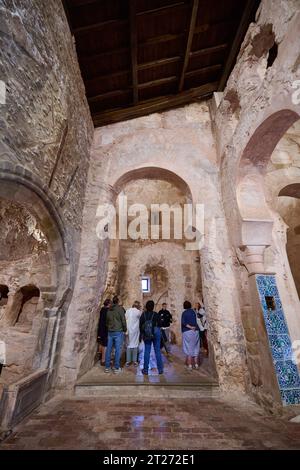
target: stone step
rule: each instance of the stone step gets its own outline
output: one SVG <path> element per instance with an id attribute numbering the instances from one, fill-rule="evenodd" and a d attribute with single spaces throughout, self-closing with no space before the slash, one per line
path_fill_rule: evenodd
<path id="1" fill-rule="evenodd" d="M 82 397 L 110 397 L 119 395 L 122 399 L 126 397 L 153 398 L 208 398 L 220 398 L 220 392 L 218 384 L 210 382 L 202 382 L 196 385 L 191 383 L 150 383 L 138 383 L 130 384 L 107 382 L 105 383 L 78 383 L 75 387 L 75 395 Z"/>

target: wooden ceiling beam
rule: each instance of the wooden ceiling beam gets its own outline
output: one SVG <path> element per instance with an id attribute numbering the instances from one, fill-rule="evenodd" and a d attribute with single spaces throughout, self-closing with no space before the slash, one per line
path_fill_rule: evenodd
<path id="1" fill-rule="evenodd" d="M 136 105 L 138 101 L 138 84 L 137 61 L 137 52 L 138 48 L 137 41 L 137 29 L 136 6 L 136 0 L 129 0 L 129 11 L 130 33 L 130 39 L 131 61 L 132 82 L 133 94 L 133 104 Z"/>
<path id="2" fill-rule="evenodd" d="M 77 35 L 77 36 L 82 34 L 89 33 L 94 31 L 98 31 L 106 27 L 112 27 L 112 28 L 118 25 L 128 24 L 128 19 L 111 19 L 113 20 L 109 20 L 90 24 L 90 25 L 81 26 L 79 27 L 73 28 L 73 34 Z"/>
<path id="3" fill-rule="evenodd" d="M 138 71 L 170 64 L 171 63 L 178 63 L 181 59 L 180 55 L 175 57 L 167 58 L 154 61 L 137 65 L 137 69 Z M 127 68 L 110 74 L 98 75 L 92 78 L 86 79 L 85 82 L 88 86 L 92 82 L 99 80 L 106 79 L 107 80 L 130 74 L 130 72 Z M 216 64 L 191 71 L 185 73 L 185 76 L 191 76 L 196 75 L 203 72 L 217 70 L 222 68 L 222 64 Z M 173 77 L 166 77 L 153 81 L 164 83 L 168 81 L 173 81 Z M 190 57 L 194 57 L 194 55 L 203 55 L 199 53 L 203 50 L 199 50 L 194 53 L 190 53 Z M 137 84 L 138 88 L 144 88 L 146 83 Z M 204 48 L 203 51 L 207 51 Z M 153 83 L 151 82 L 145 82 L 148 83 Z M 206 52 L 209 53 L 209 51 Z"/>
<path id="4" fill-rule="evenodd" d="M 107 92 L 88 97 L 88 101 L 91 102 L 95 102 L 103 100 L 103 99 L 116 97 L 127 93 L 134 88 L 132 87 L 122 89 L 109 91 Z M 153 87 L 162 85 L 168 83 L 176 82 L 177 80 L 177 76 L 169 76 L 171 77 L 167 77 L 147 82 L 141 83 L 137 85 L 138 89 L 152 88 Z"/>
<path id="5" fill-rule="evenodd" d="M 170 64 L 179 62 L 182 58 L 179 56 L 175 56 L 173 57 L 165 58 L 143 63 L 138 65 L 138 70 L 146 70 L 150 68 L 153 68 L 162 66 Z"/>
<path id="6" fill-rule="evenodd" d="M 119 48 L 97 53 L 97 52 L 93 53 L 90 55 L 86 55 L 86 53 L 79 53 L 78 55 L 81 61 L 93 61 L 99 59 L 104 59 L 109 56 L 113 54 L 122 53 L 128 53 L 130 47 L 122 47 L 124 48 Z M 169 34 L 158 36 L 153 37 L 148 39 L 143 42 L 139 43 L 139 48 L 145 46 L 153 45 L 167 42 L 182 38 L 184 36 L 184 32 L 179 34 Z"/>
<path id="7" fill-rule="evenodd" d="M 151 13 L 172 8 L 175 8 L 182 5 L 184 5 L 187 3 L 183 0 L 182 0 L 169 5 L 167 5 L 153 9 L 146 10 L 139 12 L 137 12 L 137 15 L 142 15 L 151 14 Z M 94 3 L 95 4 L 99 3 L 99 0 L 75 0 L 70 8 L 76 8 L 82 6 L 89 5 Z M 66 0 L 66 4 L 68 5 L 68 1 Z"/>
<path id="8" fill-rule="evenodd" d="M 222 69 L 222 64 L 216 64 L 214 65 L 205 67 L 187 72 L 186 71 L 185 77 L 189 77 L 188 78 L 195 76 L 200 75 L 204 73 L 210 72 L 217 71 Z"/>
<path id="9" fill-rule="evenodd" d="M 88 5 L 91 4 L 96 3 L 100 0 L 73 0 L 72 2 L 72 6 L 69 8 L 75 8 Z M 68 2 L 69 1 L 65 2 L 68 3 Z"/>
<path id="10" fill-rule="evenodd" d="M 180 56 L 175 56 L 152 61 L 143 63 L 138 65 L 138 70 L 141 70 L 163 65 L 167 65 L 169 63 L 179 62 L 183 58 Z M 94 61 L 98 59 L 104 59 L 109 56 L 113 54 L 122 53 L 127 53 L 130 48 L 120 48 L 109 51 L 107 51 L 89 56 L 80 56 L 80 61 Z M 227 49 L 229 43 L 224 43 L 219 45 L 201 49 L 194 51 L 190 51 L 190 59 L 198 56 L 205 55 L 213 53 Z M 124 70 L 116 73 L 120 73 L 120 74 L 128 72 L 128 70 Z M 161 40 L 163 43 L 163 39 L 158 39 L 159 43 Z M 143 43 L 138 46 L 141 46 L 147 43 Z"/>
<path id="11" fill-rule="evenodd" d="M 87 98 L 89 103 L 91 103 L 101 101 L 107 98 L 114 98 L 128 93 L 132 90 L 131 86 L 130 88 L 115 90 L 95 95 Z"/>
<path id="12" fill-rule="evenodd" d="M 121 77 L 126 75 L 130 76 L 129 77 L 130 80 L 131 72 L 129 69 L 125 69 L 113 73 L 109 73 L 101 75 L 97 75 L 93 77 L 85 78 L 85 80 L 84 81 L 87 86 L 88 89 L 89 85 L 95 82 L 103 80 L 107 80 L 109 81 L 115 78 Z"/>
<path id="13" fill-rule="evenodd" d="M 180 75 L 178 91 L 181 92 L 183 88 L 184 84 L 185 73 L 188 65 L 189 59 L 192 43 L 194 32 L 196 24 L 198 9 L 199 4 L 199 0 L 193 0 L 192 8 L 189 27 L 186 46 L 185 53 L 182 70 Z"/>
<path id="14" fill-rule="evenodd" d="M 254 15 L 259 3 L 258 0 L 247 0 L 247 4 L 244 8 L 242 17 L 240 22 L 236 33 L 226 62 L 223 71 L 220 81 L 218 91 L 222 91 L 225 87 L 228 78 L 230 74 L 239 51 L 240 47 L 248 28 L 252 18 Z"/>
<path id="15" fill-rule="evenodd" d="M 169 76 L 171 77 L 167 77 L 150 81 L 138 84 L 138 88 L 141 89 L 149 88 L 162 85 L 169 83 L 172 83 L 177 81 L 178 77 L 176 76 Z"/>
<path id="16" fill-rule="evenodd" d="M 191 51 L 190 54 L 190 58 L 192 58 L 204 55 L 211 54 L 224 50 L 226 50 L 228 46 L 228 43 L 224 43 L 219 45 L 201 49 L 195 51 Z"/>
<path id="17" fill-rule="evenodd" d="M 88 25 L 79 26 L 73 29 L 73 34 L 78 35 L 84 33 L 88 33 L 94 31 L 100 30 L 108 26 L 116 27 L 116 25 L 127 24 L 129 19 L 119 18 L 108 20 L 100 22 L 92 23 Z M 136 16 L 141 17 L 150 14 L 158 16 L 163 15 L 168 9 L 172 9 L 180 7 L 186 7 L 186 2 L 178 2 L 173 4 L 150 10 L 146 10 L 141 12 L 136 13 Z M 65 9 L 69 12 L 71 10 L 68 8 Z M 132 2 L 129 0 L 130 4 Z"/>
<path id="18" fill-rule="evenodd" d="M 137 65 L 137 71 L 141 71 L 170 64 L 179 62 L 182 58 L 180 56 L 176 56 L 174 57 L 166 58 Z M 130 69 L 124 69 L 119 71 L 111 73 L 101 75 L 97 75 L 91 78 L 87 78 L 86 77 L 85 82 L 87 85 L 92 82 L 98 80 L 106 79 L 109 80 L 122 76 L 127 75 L 130 73 Z"/>
<path id="19" fill-rule="evenodd" d="M 98 59 L 104 59 L 113 54 L 127 54 L 130 48 L 128 47 L 121 47 L 123 48 L 119 48 L 96 53 L 92 53 L 92 54 L 87 56 L 85 52 L 84 55 L 79 53 L 78 56 L 81 62 L 82 61 L 94 61 Z"/>
<path id="20" fill-rule="evenodd" d="M 134 106 L 127 108 L 109 110 L 97 113 L 94 114 L 93 119 L 95 127 L 111 124 L 117 122 L 135 118 L 152 113 L 165 111 L 169 109 L 187 104 L 200 99 L 208 98 L 218 87 L 218 82 L 212 82 L 187 91 L 184 91 L 178 94 L 165 96 L 141 102 Z"/>
<path id="21" fill-rule="evenodd" d="M 184 37 L 186 35 L 183 33 L 179 33 L 177 34 L 168 34 L 157 36 L 147 39 L 139 44 L 139 48 L 140 47 L 151 45 L 168 42 L 171 41 Z"/>
<path id="22" fill-rule="evenodd" d="M 186 2 L 184 1 L 179 1 L 177 2 L 172 4 L 161 6 L 163 7 L 158 7 L 154 9 L 145 10 L 137 13 L 137 16 L 144 16 L 150 14 L 155 14 L 166 13 L 164 12 L 168 10 L 180 7 L 186 7 Z"/>

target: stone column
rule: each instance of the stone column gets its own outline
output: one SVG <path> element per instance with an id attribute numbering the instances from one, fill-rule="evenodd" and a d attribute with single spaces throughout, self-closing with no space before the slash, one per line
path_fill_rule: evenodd
<path id="1" fill-rule="evenodd" d="M 249 275 L 249 285 L 251 297 L 252 311 L 248 314 L 252 316 L 251 322 L 258 340 L 258 353 L 255 368 L 260 370 L 259 387 L 253 390 L 259 400 L 269 407 L 273 407 L 282 403 L 285 405 L 296 404 L 300 404 L 300 378 L 297 366 L 293 361 L 292 354 L 292 346 L 289 332 L 282 304 L 278 291 L 275 274 L 270 273 L 257 273 Z M 249 340 L 246 334 L 248 342 L 247 346 L 248 352 L 251 355 Z M 250 370 L 253 385 L 253 375 Z"/>
<path id="2" fill-rule="evenodd" d="M 267 246 L 263 245 L 251 245 L 249 246 L 244 247 L 244 258 L 246 267 L 249 273 L 250 274 L 259 273 L 263 273 L 265 272 L 264 261 L 264 252 Z"/>
<path id="3" fill-rule="evenodd" d="M 68 311 L 66 328 L 63 341 L 58 383 L 58 387 L 72 387 L 76 381 L 79 373 L 84 373 L 92 367 L 97 347 L 96 335 L 99 313 L 99 305 L 104 289 L 107 270 L 107 262 L 109 254 L 109 245 L 108 240 L 98 240 L 96 229 L 99 218 L 97 214 L 98 205 L 113 202 L 115 195 L 110 186 L 99 180 L 99 169 L 97 169 L 97 161 L 93 161 L 90 169 L 83 218 L 83 227 L 81 241 L 79 267 L 72 300 Z"/>

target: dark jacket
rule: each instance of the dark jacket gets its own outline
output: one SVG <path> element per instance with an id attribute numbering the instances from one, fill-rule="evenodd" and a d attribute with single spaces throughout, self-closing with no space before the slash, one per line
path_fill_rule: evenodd
<path id="1" fill-rule="evenodd" d="M 196 330 L 200 330 L 199 329 L 197 322 L 196 315 L 195 311 L 191 308 L 183 311 L 181 321 L 181 326 L 182 332 L 190 331 L 190 327 L 189 329 L 186 325 L 189 325 L 195 327 Z"/>
<path id="2" fill-rule="evenodd" d="M 152 322 L 153 328 L 156 327 L 161 327 L 160 316 L 158 313 L 154 312 L 145 311 L 141 314 L 139 323 L 140 333 L 140 339 L 143 339 L 143 333 L 144 329 L 143 326 L 146 320 L 150 320 L 152 317 Z"/>
<path id="3" fill-rule="evenodd" d="M 161 309 L 158 313 L 160 316 L 161 326 L 165 328 L 169 327 L 172 322 L 172 317 L 171 313 L 167 310 L 165 310 Z"/>
<path id="4" fill-rule="evenodd" d="M 104 340 L 107 338 L 108 332 L 106 324 L 107 313 L 108 309 L 107 307 L 102 307 L 100 311 L 100 316 L 98 326 L 98 338 Z"/>
<path id="5" fill-rule="evenodd" d="M 125 316 L 125 312 L 123 308 L 121 306 L 114 304 L 107 312 L 106 320 L 106 324 L 108 332 L 126 332 L 127 330 L 126 320 Z"/>

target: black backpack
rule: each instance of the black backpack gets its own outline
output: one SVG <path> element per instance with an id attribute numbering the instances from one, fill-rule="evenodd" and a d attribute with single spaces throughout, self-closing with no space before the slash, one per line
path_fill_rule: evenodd
<path id="1" fill-rule="evenodd" d="M 152 311 L 152 314 L 151 319 L 147 320 L 146 314 L 144 311 L 145 321 L 143 325 L 143 339 L 147 341 L 149 341 L 153 340 L 154 336 L 153 318 L 154 314 Z"/>

